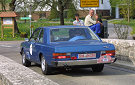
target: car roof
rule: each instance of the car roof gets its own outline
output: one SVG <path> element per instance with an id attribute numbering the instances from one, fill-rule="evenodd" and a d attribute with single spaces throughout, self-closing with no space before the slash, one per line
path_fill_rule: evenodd
<path id="1" fill-rule="evenodd" d="M 62 28 L 87 28 L 87 26 L 80 26 L 68 25 L 62 25 L 58 26 L 54 26 L 42 27 L 43 28 L 49 29 Z"/>

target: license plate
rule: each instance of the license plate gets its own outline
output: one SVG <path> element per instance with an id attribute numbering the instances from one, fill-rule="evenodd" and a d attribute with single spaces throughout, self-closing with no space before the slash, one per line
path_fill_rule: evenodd
<path id="1" fill-rule="evenodd" d="M 96 53 L 90 53 L 88 54 L 78 54 L 78 58 L 80 59 L 81 58 L 96 58 Z"/>
<path id="2" fill-rule="evenodd" d="M 106 56 L 101 56 L 97 61 L 97 63 L 110 63 L 112 59 L 111 56 L 108 56 L 104 55 Z"/>

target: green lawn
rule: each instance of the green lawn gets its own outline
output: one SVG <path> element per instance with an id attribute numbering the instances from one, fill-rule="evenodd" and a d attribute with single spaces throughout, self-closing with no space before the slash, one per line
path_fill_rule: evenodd
<path id="1" fill-rule="evenodd" d="M 1 23 L 0 26 L 0 41 L 6 41 L 19 40 L 24 40 L 24 38 L 22 38 L 21 39 L 20 34 L 15 34 L 15 36 L 13 39 L 12 34 L 12 30 L 10 29 L 4 29 L 4 38 L 1 38 Z M 41 20 L 37 22 L 32 22 L 33 27 L 34 25 L 34 30 L 39 27 L 50 26 L 61 25 L 59 24 L 61 23 L 57 22 L 52 23 L 54 22 L 49 22 Z M 27 33 L 28 35 L 29 38 L 30 32 L 29 33 L 30 29 L 29 30 L 30 26 L 29 28 L 30 25 L 28 21 L 26 23 L 22 22 L 17 22 L 19 30 L 21 33 Z M 66 25 L 71 25 L 73 24 L 68 22 L 66 23 L 64 24 Z"/>
<path id="2" fill-rule="evenodd" d="M 109 21 L 109 23 L 117 24 L 128 25 L 134 30 L 131 32 L 132 35 L 135 34 L 135 19 L 131 19 L 133 20 L 130 20 L 129 24 L 127 20 L 117 20 Z"/>

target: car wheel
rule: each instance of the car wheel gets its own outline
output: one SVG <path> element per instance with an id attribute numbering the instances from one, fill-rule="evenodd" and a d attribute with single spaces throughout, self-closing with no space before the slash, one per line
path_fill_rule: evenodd
<path id="1" fill-rule="evenodd" d="M 96 64 L 98 65 L 93 65 L 92 67 L 92 71 L 95 72 L 102 72 L 103 68 L 104 68 L 104 64 Z"/>
<path id="2" fill-rule="evenodd" d="M 26 56 L 24 52 L 22 52 L 22 64 L 27 67 L 30 66 L 31 66 L 31 62 L 30 61 L 26 59 Z"/>
<path id="3" fill-rule="evenodd" d="M 41 69 L 43 73 L 44 74 L 46 75 L 51 73 L 49 72 L 51 71 L 50 68 L 47 63 L 43 56 L 42 55 L 41 62 Z"/>

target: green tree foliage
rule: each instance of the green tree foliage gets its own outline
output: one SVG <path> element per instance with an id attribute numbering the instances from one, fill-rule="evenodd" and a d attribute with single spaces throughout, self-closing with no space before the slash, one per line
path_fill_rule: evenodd
<path id="1" fill-rule="evenodd" d="M 69 2 L 75 3 L 75 1 L 73 0 L 16 0 L 16 9 L 14 9 L 18 12 L 23 12 L 21 13 L 29 12 L 30 5 L 31 3 L 33 13 L 34 11 L 34 10 L 38 9 L 38 11 L 43 11 L 43 8 L 45 12 L 45 7 L 46 9 L 51 8 L 51 13 L 50 17 L 51 19 L 59 17 L 60 19 L 60 24 L 63 25 L 64 25 L 64 10 L 66 10 L 70 7 L 71 3 L 70 5 Z"/>
<path id="2" fill-rule="evenodd" d="M 56 8 L 51 8 L 51 10 L 50 14 L 49 19 L 55 19 L 59 17 L 59 14 Z"/>
<path id="3" fill-rule="evenodd" d="M 7 4 L 11 2 L 11 0 L 0 0 L 0 4 L 2 8 L 1 7 L 1 11 L 7 11 L 6 8 Z"/>
<path id="4" fill-rule="evenodd" d="M 111 7 L 115 7 L 121 3 L 121 0 L 110 0 Z"/>
<path id="5" fill-rule="evenodd" d="M 120 14 L 124 16 L 124 18 L 128 20 L 129 23 L 130 18 L 134 16 L 135 16 L 135 12 L 134 14 L 135 8 L 135 0 L 110 0 L 111 6 L 112 7 L 116 7 L 117 5 L 120 9 Z"/>
<path id="6" fill-rule="evenodd" d="M 59 17 L 59 13 L 56 7 L 57 7 L 57 5 L 55 1 L 54 1 L 53 5 L 52 5 L 50 14 L 49 19 L 55 19 Z"/>
<path id="7" fill-rule="evenodd" d="M 71 3 L 68 10 L 67 16 L 68 17 L 66 18 L 73 19 L 76 12 L 76 10 L 74 5 L 75 4 L 71 2 Z"/>

